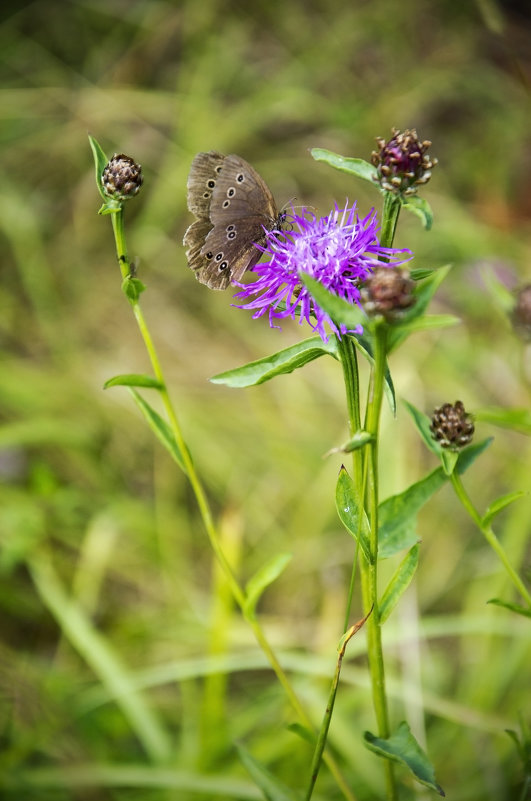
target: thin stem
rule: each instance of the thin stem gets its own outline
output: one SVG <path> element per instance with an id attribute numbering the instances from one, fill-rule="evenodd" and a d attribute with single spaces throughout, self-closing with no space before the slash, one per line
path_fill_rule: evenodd
<path id="1" fill-rule="evenodd" d="M 125 279 L 130 273 L 130 265 L 127 252 L 124 225 L 124 218 L 123 209 L 120 209 L 118 212 L 111 214 L 111 218 L 115 240 L 117 255 L 122 277 Z"/>
<path id="2" fill-rule="evenodd" d="M 316 782 L 318 776 L 329 729 L 338 688 L 341 668 L 347 644 L 352 637 L 363 625 L 367 618 L 365 617 L 352 626 L 343 636 L 340 642 L 338 650 L 338 656 L 335 673 L 332 682 L 327 705 L 319 733 L 318 739 L 312 761 L 309 787 L 305 797 L 305 801 L 310 801 Z"/>
<path id="3" fill-rule="evenodd" d="M 158 355 L 138 300 L 130 300 L 137 323 L 155 375 L 160 384 L 159 393 L 168 417 L 169 424 L 182 457 L 185 471 L 190 482 L 209 541 L 216 557 L 223 570 L 233 596 L 250 626 L 259 645 L 266 656 L 279 682 L 285 691 L 293 707 L 304 726 L 313 730 L 313 726 L 275 654 L 261 626 L 254 615 L 247 611 L 245 594 L 236 577 L 225 555 L 207 497 L 192 460 L 184 439 L 178 418 L 169 395 Z M 113 227 L 119 264 L 124 279 L 130 275 L 130 265 L 128 260 L 123 221 L 123 210 L 112 215 Z M 356 801 L 332 755 L 325 753 L 323 757 L 343 794 L 347 801 Z"/>
<path id="4" fill-rule="evenodd" d="M 359 374 L 356 350 L 353 339 L 348 335 L 338 340 L 338 349 L 340 354 L 345 384 L 350 433 L 352 437 L 361 427 Z M 362 521 L 362 507 L 358 516 L 360 530 L 357 541 L 352 567 L 346 606 L 343 631 L 347 631 L 349 624 L 355 581 Z M 354 487 L 357 489 L 361 507 L 364 492 L 360 489 L 363 485 L 363 462 L 361 450 L 357 449 L 353 453 L 353 477 Z"/>
<path id="5" fill-rule="evenodd" d="M 375 322 L 374 327 L 374 365 L 369 392 L 365 428 L 373 437 L 365 451 L 368 469 L 367 482 L 366 505 L 370 524 L 369 541 L 370 560 L 361 555 L 361 582 L 363 603 L 365 615 L 373 608 L 373 613 L 367 621 L 368 654 L 371 679 L 373 703 L 380 738 L 389 738 L 390 731 L 385 683 L 384 663 L 378 605 L 377 567 L 378 557 L 378 447 L 379 425 L 382 402 L 386 362 L 386 324 Z M 384 760 L 386 777 L 387 795 L 389 801 L 397 801 L 397 792 L 392 761 Z"/>
<path id="6" fill-rule="evenodd" d="M 394 194 L 390 192 L 385 193 L 380 236 L 380 244 L 384 247 L 392 247 L 393 242 L 401 207 L 401 203 L 398 197 Z"/>
<path id="7" fill-rule="evenodd" d="M 451 477 L 452 483 L 459 499 L 468 513 L 480 530 L 489 544 L 495 552 L 502 563 L 512 582 L 515 587 L 524 599 L 527 605 L 531 608 L 531 595 L 516 571 L 511 564 L 503 547 L 489 524 L 484 524 L 479 514 L 475 508 L 465 489 L 460 477 L 454 469 Z"/>

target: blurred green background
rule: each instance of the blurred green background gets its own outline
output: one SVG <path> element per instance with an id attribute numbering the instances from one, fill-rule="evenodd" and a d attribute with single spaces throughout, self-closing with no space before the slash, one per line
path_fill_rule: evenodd
<path id="1" fill-rule="evenodd" d="M 415 251 L 414 267 L 454 266 L 432 309 L 460 316 L 461 326 L 412 337 L 390 362 L 398 395 L 430 413 L 435 405 L 460 398 L 468 408 L 529 408 L 529 351 L 517 340 L 488 280 L 494 274 L 511 289 L 528 281 L 531 261 L 530 17 L 525 3 L 468 2 L 283 0 L 266 2 L 52 1 L 2 4 L 0 33 L 2 161 L 1 165 L 0 580 L 0 777 L 2 798 L 91 801 L 262 798 L 233 751 L 238 739 L 287 784 L 302 790 L 312 757 L 309 746 L 286 728 L 295 717 L 213 567 L 212 556 L 186 480 L 150 433 L 125 389 L 102 390 L 104 381 L 117 373 L 150 372 L 130 308 L 121 291 L 109 218 L 99 216 L 88 132 L 109 152 L 124 152 L 142 163 L 146 184 L 126 212 L 129 247 L 148 292 L 141 298 L 192 453 L 222 527 L 227 549 L 243 582 L 278 551 L 292 551 L 292 563 L 260 604 L 261 619 L 315 722 L 322 716 L 340 634 L 354 544 L 335 517 L 334 489 L 341 456 L 321 457 L 348 434 L 339 365 L 327 358 L 255 389 L 231 390 L 208 383 L 209 376 L 280 349 L 310 334 L 293 322 L 276 331 L 231 306 L 232 293 L 211 293 L 188 271 L 181 242 L 187 225 L 186 178 L 193 155 L 204 148 L 241 154 L 261 172 L 281 206 L 293 197 L 325 214 L 334 201 L 356 200 L 363 214 L 381 201 L 374 189 L 312 161 L 308 151 L 314 145 L 369 160 L 376 136 L 415 126 L 440 161 L 424 194 L 436 214 L 432 232 L 423 231 L 415 217 L 402 215 L 396 244 Z M 393 721 L 407 718 L 435 766 L 438 780 L 453 801 L 518 799 L 524 771 L 506 729 L 519 729 L 519 715 L 529 713 L 529 627 L 525 619 L 485 604 L 493 596 L 513 597 L 498 563 L 446 486 L 419 516 L 421 555 L 417 579 L 384 628 Z M 359 801 L 383 797 L 382 765 L 361 745 L 361 732 L 374 727 L 361 633 L 349 646 L 329 740 Z M 480 510 L 505 491 L 529 489 L 530 444 L 526 434 L 477 423 L 477 438 L 495 435 L 494 443 L 464 480 Z M 399 492 L 437 465 L 422 446 L 403 408 L 394 421 L 386 408 L 382 428 L 382 497 Z M 496 528 L 514 564 L 525 573 L 531 501 L 527 495 L 498 518 Z M 341 798 L 324 768 L 315 799 Z M 403 775 L 405 799 L 429 795 Z M 110 648 L 119 660 L 104 667 Z M 384 563 L 382 582 L 395 567 Z"/>

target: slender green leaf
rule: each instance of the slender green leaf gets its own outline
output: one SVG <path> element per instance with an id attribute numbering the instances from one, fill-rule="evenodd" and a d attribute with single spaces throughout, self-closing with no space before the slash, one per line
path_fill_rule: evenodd
<path id="1" fill-rule="evenodd" d="M 432 436 L 430 428 L 430 418 L 407 401 L 404 400 L 404 404 L 410 413 L 417 428 L 424 442 L 429 449 L 438 456 L 445 472 L 449 476 L 451 476 L 456 466 L 459 457 L 459 453 L 442 447 Z"/>
<path id="2" fill-rule="evenodd" d="M 514 492 L 508 493 L 502 496 L 489 505 L 482 519 L 482 523 L 486 526 L 489 525 L 495 516 L 506 507 L 526 494 L 524 491 L 516 491 Z"/>
<path id="3" fill-rule="evenodd" d="M 121 710 L 142 745 L 154 763 L 168 764 L 173 752 L 172 739 L 158 712 L 155 712 L 148 700 L 135 684 L 134 676 L 113 647 L 111 638 L 101 633 L 81 606 L 68 594 L 55 570 L 52 562 L 42 551 L 33 555 L 28 559 L 27 566 L 41 600 L 56 621 L 62 634 L 86 662 L 109 692 L 109 696 Z"/>
<path id="4" fill-rule="evenodd" d="M 351 439 L 339 446 L 331 449 L 326 455 L 339 452 L 346 453 L 352 452 L 363 447 L 374 439 L 374 436 L 368 432 L 363 430 L 358 430 Z"/>
<path id="5" fill-rule="evenodd" d="M 402 203 L 402 207 L 406 210 L 412 213 L 421 219 L 423 225 L 426 230 L 430 230 L 433 222 L 433 213 L 429 204 L 424 198 L 414 195 L 403 199 Z"/>
<path id="6" fill-rule="evenodd" d="M 378 606 L 380 623 L 383 624 L 387 619 L 395 607 L 399 599 L 410 584 L 418 565 L 419 553 L 419 545 L 414 545 L 407 554 L 398 567 L 387 587 Z"/>
<path id="7" fill-rule="evenodd" d="M 453 450 L 441 448 L 441 454 L 440 452 L 441 462 L 444 470 L 447 475 L 451 476 L 456 466 L 458 458 L 458 452 Z"/>
<path id="8" fill-rule="evenodd" d="M 316 737 L 315 732 L 311 730 L 297 722 L 294 722 L 287 725 L 288 730 L 298 735 L 302 739 L 310 744 L 315 748 L 316 742 Z"/>
<path id="9" fill-rule="evenodd" d="M 250 616 L 254 615 L 257 604 L 265 589 L 277 579 L 285 569 L 293 555 L 289 553 L 282 553 L 275 556 L 265 564 L 251 577 L 246 586 L 246 592 L 245 611 L 246 615 Z"/>
<path id="10" fill-rule="evenodd" d="M 264 765 L 257 760 L 240 744 L 236 743 L 238 754 L 241 761 L 258 787 L 259 787 L 268 801 L 300 801 L 301 796 L 292 791 L 275 777 Z"/>
<path id="11" fill-rule="evenodd" d="M 109 199 L 106 194 L 103 188 L 102 175 L 105 167 L 109 160 L 99 144 L 95 138 L 89 135 L 89 141 L 93 154 L 95 167 L 96 183 L 100 194 L 106 203 Z"/>
<path id="12" fill-rule="evenodd" d="M 458 454 L 456 470 L 459 475 L 463 474 L 479 456 L 484 451 L 492 444 L 494 438 L 490 437 L 475 444 L 470 445 Z"/>
<path id="13" fill-rule="evenodd" d="M 142 397 L 135 389 L 129 386 L 129 390 L 142 413 L 156 436 L 168 451 L 172 457 L 186 474 L 186 471 L 182 456 L 172 431 L 168 424 Z"/>
<path id="14" fill-rule="evenodd" d="M 406 408 L 412 417 L 416 427 L 422 439 L 429 450 L 430 450 L 440 458 L 442 449 L 440 445 L 433 439 L 430 429 L 430 418 L 418 409 L 412 404 L 405 399 L 403 402 Z"/>
<path id="15" fill-rule="evenodd" d="M 461 323 L 461 319 L 453 315 L 445 314 L 439 315 L 431 315 L 418 318 L 408 323 L 402 324 L 399 322 L 396 329 L 403 334 L 409 334 L 421 331 L 454 326 Z"/>
<path id="16" fill-rule="evenodd" d="M 418 540 L 416 529 L 416 517 L 420 509 L 429 499 L 448 479 L 448 475 L 441 466 L 437 468 L 424 478 L 412 485 L 404 491 L 383 501 L 379 508 L 379 542 L 378 559 L 386 558 L 406 548 L 411 548 Z M 464 473 L 481 453 L 491 444 L 492 438 L 470 446 L 457 455 L 456 471 L 460 474 Z"/>
<path id="17" fill-rule="evenodd" d="M 375 180 L 376 172 L 374 167 L 369 163 L 361 159 L 344 157 L 331 151 L 321 148 L 312 148 L 310 152 L 313 158 L 317 161 L 322 161 L 339 170 L 353 175 L 369 182 L 378 188 L 378 185 Z"/>
<path id="18" fill-rule="evenodd" d="M 320 337 L 312 337 L 267 357 L 254 361 L 242 366 L 213 376 L 210 380 L 214 383 L 236 388 L 255 386 L 265 382 L 279 375 L 290 373 L 294 370 L 327 353 L 337 358 L 337 346 L 335 337 L 331 337 L 328 343 L 324 343 Z"/>
<path id="19" fill-rule="evenodd" d="M 412 485 L 404 491 L 387 499 L 380 504 L 378 516 L 379 522 L 379 546 L 378 555 L 379 559 L 385 559 L 406 548 L 412 548 L 419 540 L 416 528 L 417 514 L 422 507 L 445 482 L 447 478 L 441 468 L 437 468 L 425 477 Z"/>
<path id="20" fill-rule="evenodd" d="M 388 334 L 388 347 L 389 351 L 393 350 L 406 339 L 413 330 L 419 330 L 412 327 L 414 322 L 419 320 L 424 317 L 426 311 L 436 291 L 449 272 L 451 266 L 447 265 L 438 269 L 422 273 L 418 271 L 412 271 L 416 278 L 417 283 L 414 290 L 415 302 L 410 308 L 406 310 L 402 316 L 400 321 L 390 327 Z M 419 275 L 425 274 L 421 281 Z"/>
<path id="21" fill-rule="evenodd" d="M 119 212 L 122 208 L 122 202 L 113 198 L 106 198 L 105 202 L 98 211 L 98 214 L 102 216 Z"/>
<path id="22" fill-rule="evenodd" d="M 147 375 L 135 374 L 121 374 L 123 375 L 118 375 L 106 381 L 103 388 L 106 389 L 115 386 L 128 386 L 158 389 L 158 390 L 163 389 L 163 385 L 159 380 Z"/>
<path id="23" fill-rule="evenodd" d="M 436 781 L 433 767 L 429 761 L 427 756 L 414 737 L 407 722 L 403 721 L 399 725 L 396 731 L 387 739 L 379 738 L 367 731 L 364 734 L 364 743 L 368 749 L 380 756 L 399 763 L 408 769 L 420 783 L 435 791 L 441 796 L 445 796 L 443 789 Z"/>
<path id="24" fill-rule="evenodd" d="M 130 276 L 126 276 L 122 282 L 122 290 L 128 299 L 133 303 L 137 302 L 141 294 L 146 288 L 145 284 L 137 278 Z"/>
<path id="25" fill-rule="evenodd" d="M 338 326 L 343 325 L 350 330 L 354 330 L 360 326 L 367 326 L 369 322 L 367 316 L 362 308 L 354 303 L 350 303 L 344 299 L 333 293 L 323 286 L 323 284 L 308 274 L 300 271 L 300 278 L 318 305 Z"/>
<path id="26" fill-rule="evenodd" d="M 531 617 L 531 609 L 522 606 L 514 603 L 506 602 L 501 599 L 493 598 L 488 601 L 487 603 L 505 608 L 511 611 L 526 617 Z"/>
<path id="27" fill-rule="evenodd" d="M 417 281 L 421 281 L 432 276 L 435 273 L 441 268 L 416 268 L 412 267 L 410 271 L 410 276 L 413 280 Z"/>
<path id="28" fill-rule="evenodd" d="M 361 505 L 361 499 L 356 498 L 354 485 L 346 469 L 342 466 L 340 471 L 336 488 L 336 506 L 340 520 L 356 541 L 360 538 L 360 546 L 367 561 L 371 562 L 369 543 L 368 530 L 368 523 L 365 513 L 363 513 L 362 523 L 360 526 L 359 515 L 359 502 Z"/>
<path id="29" fill-rule="evenodd" d="M 477 410 L 474 413 L 474 419 L 477 421 L 487 422 L 503 428 L 508 428 L 526 434 L 531 434 L 531 410 L 527 409 L 508 409 L 500 407 L 490 407 Z"/>

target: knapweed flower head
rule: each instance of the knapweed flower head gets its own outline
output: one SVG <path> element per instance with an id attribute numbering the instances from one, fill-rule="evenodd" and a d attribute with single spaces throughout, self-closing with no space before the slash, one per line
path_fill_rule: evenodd
<path id="1" fill-rule="evenodd" d="M 137 194 L 143 182 L 143 177 L 141 171 L 141 165 L 136 163 L 132 158 L 123 154 L 114 154 L 105 167 L 102 176 L 102 182 L 103 188 L 108 197 L 121 201 L 127 200 Z"/>
<path id="2" fill-rule="evenodd" d="M 428 155 L 427 151 L 431 144 L 429 140 L 420 141 L 415 129 L 402 131 L 392 128 L 392 139 L 387 141 L 381 137 L 377 137 L 378 152 L 372 151 L 371 162 L 377 169 L 376 179 L 383 189 L 396 194 L 411 195 L 416 193 L 418 186 L 427 183 L 431 176 L 431 170 L 437 163 L 437 159 Z"/>
<path id="3" fill-rule="evenodd" d="M 407 309 L 414 305 L 416 298 L 413 294 L 415 283 L 410 277 L 408 271 L 399 267 L 380 266 L 374 269 L 371 274 L 361 288 L 361 303 L 366 313 L 370 316 L 382 316 L 389 322 L 399 320 Z"/>
<path id="4" fill-rule="evenodd" d="M 430 428 L 433 437 L 442 447 L 456 452 L 471 442 L 475 428 L 471 417 L 466 411 L 462 402 L 458 400 L 454 404 L 446 403 L 434 410 L 431 421 Z"/>
<path id="5" fill-rule="evenodd" d="M 268 314 L 270 327 L 277 327 L 275 321 L 289 317 L 295 319 L 298 315 L 300 324 L 305 320 L 324 341 L 329 341 L 325 325 L 337 336 L 352 332 L 343 325 L 337 326 L 328 315 L 316 302 L 301 280 L 301 274 L 306 273 L 319 282 L 330 292 L 352 304 L 360 305 L 360 286 L 376 268 L 397 266 L 413 257 L 410 251 L 383 247 L 379 243 L 377 218 L 374 210 L 361 220 L 356 213 L 356 204 L 342 209 L 336 208 L 327 216 L 319 218 L 311 211 L 304 209 L 301 215 L 290 215 L 291 231 L 272 231 L 267 233 L 265 246 L 256 245 L 269 259 L 253 267 L 253 273 L 259 277 L 251 284 L 236 284 L 242 288 L 234 297 L 245 302 L 237 307 L 254 311 L 253 319 Z"/>

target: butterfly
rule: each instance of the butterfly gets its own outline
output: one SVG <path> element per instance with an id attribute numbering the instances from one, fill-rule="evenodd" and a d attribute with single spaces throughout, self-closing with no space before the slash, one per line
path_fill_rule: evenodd
<path id="1" fill-rule="evenodd" d="M 215 151 L 197 153 L 193 159 L 187 183 L 188 208 L 198 219 L 188 227 L 183 239 L 189 266 L 194 270 L 198 280 L 212 289 L 224 290 L 232 283 L 240 281 L 244 273 L 258 262 L 261 252 L 254 244 L 264 245 L 266 238 L 266 231 L 281 230 L 286 214 L 278 211 L 271 192 L 265 182 L 252 166 L 242 158 L 236 155 L 225 156 Z"/>

